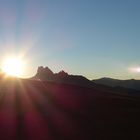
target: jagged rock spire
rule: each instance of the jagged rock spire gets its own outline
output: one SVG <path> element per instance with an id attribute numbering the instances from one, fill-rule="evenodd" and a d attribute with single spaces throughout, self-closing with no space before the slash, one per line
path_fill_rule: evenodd
<path id="1" fill-rule="evenodd" d="M 47 67 L 44 68 L 43 66 L 39 66 L 37 72 L 37 74 L 41 75 L 40 74 L 53 75 L 54 73 Z"/>

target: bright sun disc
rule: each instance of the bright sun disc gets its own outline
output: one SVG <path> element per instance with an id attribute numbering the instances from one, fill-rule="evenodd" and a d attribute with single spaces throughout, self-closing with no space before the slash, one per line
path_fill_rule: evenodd
<path id="1" fill-rule="evenodd" d="M 12 58 L 7 58 L 3 63 L 3 67 L 2 67 L 4 72 L 9 75 L 18 77 L 22 75 L 24 68 L 24 64 L 23 60 L 17 57 L 18 58 L 14 57 L 10 57 Z"/>
<path id="2" fill-rule="evenodd" d="M 140 73 L 140 67 L 134 67 L 129 69 L 131 70 L 131 71 L 135 73 Z"/>

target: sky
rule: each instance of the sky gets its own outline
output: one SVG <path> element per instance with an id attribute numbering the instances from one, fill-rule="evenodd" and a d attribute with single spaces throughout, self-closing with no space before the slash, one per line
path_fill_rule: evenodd
<path id="1" fill-rule="evenodd" d="M 22 56 L 26 63 L 26 68 L 22 76 L 25 77 L 32 77 L 36 72 L 38 66 L 47 66 L 55 72 L 59 72 L 62 69 L 71 74 L 77 75 L 83 75 L 90 79 L 95 79 L 103 77 L 108 77 L 122 79 L 140 79 L 140 38 L 140 0 L 0 0 L 0 65 L 4 58 L 11 55 Z"/>

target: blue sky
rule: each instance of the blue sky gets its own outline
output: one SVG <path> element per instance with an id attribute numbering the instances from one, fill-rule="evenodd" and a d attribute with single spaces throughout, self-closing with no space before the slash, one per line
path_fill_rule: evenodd
<path id="1" fill-rule="evenodd" d="M 138 0 L 19 0 L 0 0 L 0 59 L 2 60 L 4 55 L 12 54 L 17 55 L 22 54 L 27 62 L 26 72 L 22 76 L 29 77 L 35 74 L 37 67 L 41 65 L 50 67 L 55 73 L 63 69 L 71 74 L 81 74 L 91 79 L 103 77 L 109 77 L 123 79 L 127 79 L 131 78 L 140 79 L 140 73 L 134 73 L 128 69 L 135 67 L 140 67 L 140 38 L 140 1 Z"/>

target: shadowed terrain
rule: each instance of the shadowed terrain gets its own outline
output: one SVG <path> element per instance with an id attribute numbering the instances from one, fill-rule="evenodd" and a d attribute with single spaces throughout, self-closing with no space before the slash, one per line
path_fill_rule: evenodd
<path id="1" fill-rule="evenodd" d="M 1 78 L 0 83 L 0 139 L 5 140 L 88 140 L 93 139 L 97 140 L 108 139 L 133 139 L 140 138 L 140 96 L 133 95 L 123 91 L 118 91 L 101 86 L 95 84 L 93 87 L 89 88 L 80 86 L 63 84 L 59 83 L 42 81 L 28 80 L 12 78 Z"/>
<path id="2" fill-rule="evenodd" d="M 100 78 L 102 79 L 91 80 L 95 83 L 100 84 L 112 87 L 118 87 L 116 88 L 121 87 L 131 89 L 139 90 L 140 92 L 140 80 L 131 79 L 129 80 L 121 80 L 109 78 Z"/>

